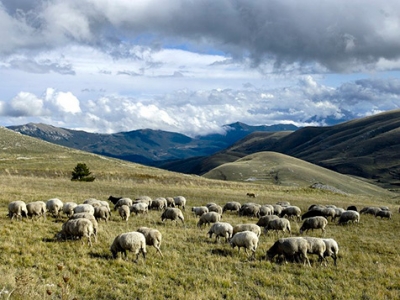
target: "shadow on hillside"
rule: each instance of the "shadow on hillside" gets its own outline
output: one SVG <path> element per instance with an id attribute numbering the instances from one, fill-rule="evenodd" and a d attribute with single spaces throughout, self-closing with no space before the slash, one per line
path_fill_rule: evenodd
<path id="1" fill-rule="evenodd" d="M 99 253 L 91 252 L 90 251 L 89 256 L 92 258 L 108 260 L 112 259 L 112 255 L 107 253 Z"/>
<path id="2" fill-rule="evenodd" d="M 232 256 L 232 251 L 230 250 L 224 249 L 220 249 L 216 248 L 218 249 L 212 249 L 211 252 L 213 255 L 224 256 L 222 257 Z"/>

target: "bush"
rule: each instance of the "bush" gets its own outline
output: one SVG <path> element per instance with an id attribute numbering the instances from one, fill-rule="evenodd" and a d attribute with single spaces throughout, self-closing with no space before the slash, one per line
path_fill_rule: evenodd
<path id="1" fill-rule="evenodd" d="M 90 176 L 91 173 L 89 169 L 85 163 L 78 163 L 77 165 L 72 172 L 72 176 L 71 181 L 82 181 L 91 182 L 95 180 L 95 178 L 94 176 Z"/>

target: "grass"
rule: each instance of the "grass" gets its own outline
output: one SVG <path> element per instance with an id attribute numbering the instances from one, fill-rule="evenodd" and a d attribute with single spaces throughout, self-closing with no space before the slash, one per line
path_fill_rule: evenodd
<path id="1" fill-rule="evenodd" d="M 32 140 L 16 140 L 18 147 L 7 147 L 16 143 L 9 142 L 0 149 L 0 257 L 0 299 L 283 299 L 400 299 L 399 270 L 400 260 L 397 243 L 400 226 L 400 215 L 397 210 L 400 203 L 398 198 L 357 195 L 343 195 L 302 187 L 278 186 L 266 183 L 262 184 L 218 181 L 168 172 L 98 156 L 47 144 L 34 144 Z M 328 223 L 326 236 L 337 239 L 340 247 L 338 266 L 334 267 L 330 258 L 327 267 L 320 267 L 315 256 L 311 256 L 312 268 L 293 263 L 279 264 L 265 260 L 266 251 L 278 237 L 274 235 L 261 235 L 255 261 L 249 261 L 242 248 L 240 252 L 221 241 L 217 243 L 207 236 L 208 227 L 201 230 L 196 227 L 197 220 L 190 211 L 191 207 L 213 202 L 222 205 L 229 201 L 267 203 L 273 203 L 283 200 L 288 201 L 304 210 L 313 203 L 334 204 L 341 207 L 375 205 L 387 205 L 394 211 L 393 220 L 381 220 L 368 215 L 362 215 L 360 224 L 344 226 Z M 87 198 L 93 197 L 105 201 L 109 195 L 131 197 L 147 195 L 153 198 L 182 195 L 188 200 L 185 216 L 185 225 L 160 220 L 161 211 L 150 211 L 147 215 L 131 216 L 128 222 L 121 221 L 114 212 L 110 223 L 100 222 L 98 241 L 91 248 L 83 241 L 56 241 L 54 237 L 66 219 L 57 220 L 49 216 L 46 221 L 10 221 L 6 216 L 8 203 L 15 200 L 28 202 L 59 197 L 63 202 L 72 201 L 81 203 Z M 140 257 L 138 263 L 133 263 L 133 256 L 128 254 L 129 260 L 112 259 L 109 248 L 115 236 L 120 233 L 134 230 L 141 226 L 156 227 L 163 235 L 162 249 L 164 260 L 149 246 L 146 262 Z M 70 182 L 70 173 L 78 162 L 85 162 L 97 179 L 93 182 Z M 235 225 L 241 223 L 256 223 L 256 219 L 238 216 L 232 213 L 225 213 L 222 220 Z M 301 224 L 291 221 L 293 234 L 297 235 Z M 246 197 L 247 192 L 257 193 L 256 199 Z M 317 231 L 309 235 L 319 236 L 321 232 Z"/>

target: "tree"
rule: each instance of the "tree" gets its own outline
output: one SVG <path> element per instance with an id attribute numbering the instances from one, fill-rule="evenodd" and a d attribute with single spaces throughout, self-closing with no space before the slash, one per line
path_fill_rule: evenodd
<path id="1" fill-rule="evenodd" d="M 91 182 L 95 180 L 95 177 L 89 175 L 91 174 L 91 173 L 89 169 L 85 163 L 78 163 L 72 172 L 72 176 L 71 181 L 84 181 Z"/>

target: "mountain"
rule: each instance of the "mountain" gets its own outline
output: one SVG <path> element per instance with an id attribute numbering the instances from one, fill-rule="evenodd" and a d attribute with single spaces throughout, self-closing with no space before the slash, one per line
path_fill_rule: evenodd
<path id="1" fill-rule="evenodd" d="M 292 125 L 252 126 L 238 122 L 223 127 L 227 134 L 213 134 L 192 138 L 182 134 L 157 130 L 146 129 L 112 134 L 100 134 L 55 127 L 50 125 L 30 123 L 25 125 L 13 126 L 6 127 L 14 131 L 60 145 L 120 159 L 152 166 L 157 166 L 164 162 L 208 156 L 228 147 L 252 132 L 257 131 L 296 130 L 296 126 Z"/>

